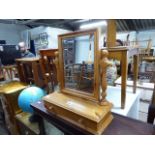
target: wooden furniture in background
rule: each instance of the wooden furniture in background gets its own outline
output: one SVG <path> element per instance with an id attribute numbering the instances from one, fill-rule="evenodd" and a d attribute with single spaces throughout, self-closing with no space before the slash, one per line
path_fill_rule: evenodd
<path id="1" fill-rule="evenodd" d="M 4 79 L 3 71 L 1 65 L 0 67 L 0 81 L 3 81 Z"/>
<path id="2" fill-rule="evenodd" d="M 107 135 L 150 135 L 155 134 L 155 129 L 153 125 L 142 122 L 131 118 L 126 117 L 113 113 L 114 118 L 111 123 L 105 130 L 102 134 Z M 64 132 L 64 134 L 74 135 L 93 134 L 83 129 L 79 127 L 78 127 L 71 122 L 67 121 L 64 119 L 57 116 L 54 112 L 52 113 L 47 111 L 47 110 L 45 107 L 43 102 L 38 102 L 31 105 L 34 110 L 34 113 L 39 115 L 44 119 L 45 119 L 63 132 Z M 42 131 L 42 133 L 44 132 L 45 134 L 45 131 Z M 42 126 L 44 125 L 43 123 Z"/>
<path id="3" fill-rule="evenodd" d="M 32 115 L 32 114 L 24 112 L 17 114 L 15 117 L 18 127 L 20 136 L 21 135 L 38 135 L 40 134 L 38 122 L 33 122 L 33 123 L 29 120 Z M 41 119 L 40 121 L 42 121 Z M 40 128 L 41 130 L 41 127 Z"/>
<path id="4" fill-rule="evenodd" d="M 54 62 L 53 62 L 55 58 L 55 52 L 59 50 L 57 49 L 46 49 L 38 51 L 40 52 L 40 62 L 43 75 L 43 77 L 45 84 L 48 89 L 48 92 L 50 92 L 49 83 L 50 82 L 52 87 L 52 91 L 54 91 L 54 86 L 58 85 L 57 84 L 57 77 L 56 68 Z"/>
<path id="5" fill-rule="evenodd" d="M 14 81 L 4 84 L 3 83 L 0 87 L 0 94 L 2 98 L 2 103 L 5 116 L 5 119 L 7 127 L 11 134 L 19 134 L 18 126 L 17 126 L 15 118 L 15 115 L 21 113 L 22 111 L 18 106 L 18 96 L 21 91 L 28 86 L 26 86 L 26 85 L 20 82 Z"/>
<path id="6" fill-rule="evenodd" d="M 123 110 L 125 106 L 126 94 L 126 85 L 128 65 L 128 57 L 134 56 L 133 57 L 134 74 L 133 87 L 133 93 L 136 93 L 136 87 L 137 83 L 136 83 L 138 76 L 138 63 L 139 58 L 138 53 L 139 55 L 139 49 L 137 48 L 120 47 L 119 47 L 113 47 L 109 48 L 105 48 L 101 50 L 105 50 L 106 49 L 109 53 L 108 58 L 111 59 L 115 59 L 120 61 L 121 63 L 121 74 L 122 80 L 121 84 L 122 82 L 121 89 L 121 107 Z"/>
<path id="7" fill-rule="evenodd" d="M 148 102 L 150 103 L 152 96 L 153 92 L 154 84 L 150 82 L 149 83 L 147 82 L 141 82 L 137 81 L 137 90 L 138 90 L 142 91 L 140 96 L 140 100 L 144 102 Z M 133 81 L 131 80 L 127 80 L 126 87 L 127 85 L 127 89 L 133 89 Z M 122 81 L 121 78 L 122 77 L 118 78 L 115 82 L 116 87 L 122 86 L 121 85 L 122 83 L 120 82 Z"/>
<path id="8" fill-rule="evenodd" d="M 93 87 L 94 83 L 93 84 L 94 76 L 94 71 L 93 64 L 87 64 L 84 62 L 82 63 L 65 65 L 65 74 L 64 72 L 65 76 L 65 86 L 71 88 L 78 90 L 82 90 L 84 91 L 86 90 L 90 92 L 91 93 L 93 93 L 94 89 Z"/>
<path id="9" fill-rule="evenodd" d="M 144 58 L 144 57 L 148 57 L 151 56 L 150 53 L 152 46 L 152 39 L 150 39 L 148 40 L 144 41 L 149 43 L 147 43 L 147 47 L 145 48 L 141 48 L 140 51 L 139 55 L 140 59 L 140 61 L 145 61 Z"/>
<path id="10" fill-rule="evenodd" d="M 107 47 L 114 47 L 116 43 L 116 20 L 114 19 L 110 19 L 108 20 L 107 31 Z"/>
<path id="11" fill-rule="evenodd" d="M 2 103 L 2 97 L 0 95 L 0 123 L 1 121 L 4 125 L 5 123 L 5 117 L 3 108 Z"/>
<path id="12" fill-rule="evenodd" d="M 140 60 L 143 61 L 151 62 L 155 62 L 155 56 L 151 55 L 150 50 L 151 52 L 152 44 L 152 40 L 150 39 L 149 38 L 147 48 L 143 49 L 140 49 L 141 53 L 140 51 Z"/>
<path id="13" fill-rule="evenodd" d="M 13 79 L 16 75 L 17 74 L 16 65 L 8 65 L 6 66 L 2 66 L 1 69 L 1 74 L 4 78 L 4 80 L 13 80 Z"/>
<path id="14" fill-rule="evenodd" d="M 142 59 L 142 61 L 153 62 L 155 62 L 155 56 L 144 56 Z"/>
<path id="15" fill-rule="evenodd" d="M 19 77 L 20 81 L 28 84 L 33 83 L 37 86 L 42 87 L 43 87 L 44 84 L 41 71 L 40 66 L 39 58 L 23 58 L 19 59 L 16 59 L 16 61 Z"/>
<path id="16" fill-rule="evenodd" d="M 4 80 L 4 76 L 3 71 L 1 65 L 0 68 L 0 81 L 3 81 Z"/>

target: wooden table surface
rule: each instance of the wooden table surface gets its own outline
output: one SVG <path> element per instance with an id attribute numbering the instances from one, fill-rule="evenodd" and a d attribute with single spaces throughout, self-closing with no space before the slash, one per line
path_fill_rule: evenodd
<path id="1" fill-rule="evenodd" d="M 144 61 L 146 61 L 155 62 L 155 56 L 145 56 L 141 59 Z"/>
<path id="2" fill-rule="evenodd" d="M 150 135 L 155 134 L 155 128 L 153 125 L 149 124 L 136 120 L 116 114 L 113 113 L 114 118 L 112 122 L 103 133 L 105 135 Z M 54 125 L 59 129 L 66 134 L 76 135 L 91 134 L 82 129 L 64 120 L 53 114 L 48 112 L 44 106 L 43 102 L 38 102 L 36 103 L 31 105 L 34 110 L 35 113 L 48 121 Z"/>
<path id="3" fill-rule="evenodd" d="M 30 62 L 39 61 L 40 58 L 38 57 L 34 57 L 30 58 L 21 58 L 15 60 L 18 62 Z"/>

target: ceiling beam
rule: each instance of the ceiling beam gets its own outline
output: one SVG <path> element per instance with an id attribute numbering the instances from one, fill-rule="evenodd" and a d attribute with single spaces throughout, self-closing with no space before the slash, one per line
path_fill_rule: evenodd
<path id="1" fill-rule="evenodd" d="M 65 23 L 64 26 L 68 27 L 70 30 L 74 31 L 75 29 L 76 28 L 69 23 Z"/>
<path id="2" fill-rule="evenodd" d="M 18 20 L 14 19 L 0 19 L 0 23 L 7 24 L 11 24 L 20 25 L 22 25 L 18 23 Z M 26 26 L 29 28 L 31 27 L 28 25 L 23 25 Z"/>
<path id="3" fill-rule="evenodd" d="M 121 31 L 125 31 L 126 30 L 123 24 L 122 23 L 122 22 L 119 18 L 118 20 L 119 24 L 121 28 Z"/>
<path id="4" fill-rule="evenodd" d="M 41 19 L 29 19 L 31 20 L 23 21 L 21 22 L 20 20 L 19 23 L 24 25 L 29 24 L 33 22 L 35 22 Z"/>
<path id="5" fill-rule="evenodd" d="M 126 30 L 129 31 L 129 28 L 125 20 L 123 20 L 125 19 L 121 20 Z"/>
<path id="6" fill-rule="evenodd" d="M 141 20 L 143 21 L 144 26 L 144 30 L 147 29 L 148 29 L 149 23 L 147 23 L 146 19 Z"/>
<path id="7" fill-rule="evenodd" d="M 139 19 L 139 21 L 142 26 L 142 30 L 146 29 L 145 28 L 144 21 Z"/>
<path id="8" fill-rule="evenodd" d="M 134 26 L 133 26 L 135 31 L 138 31 L 138 27 L 136 21 L 135 20 L 137 19 L 133 19 L 132 22 Z"/>
<path id="9" fill-rule="evenodd" d="M 137 25 L 137 32 L 143 29 L 143 28 L 139 20 L 137 19 L 134 20 L 136 25 Z"/>
<path id="10" fill-rule="evenodd" d="M 149 22 L 152 29 L 153 27 L 152 19 L 149 19 Z"/>
<path id="11" fill-rule="evenodd" d="M 117 19 L 116 21 L 116 30 L 121 31 L 121 28 L 119 23 Z"/>
<path id="12" fill-rule="evenodd" d="M 0 23 L 9 24 L 15 24 L 15 20 L 11 19 L 0 19 Z"/>
<path id="13" fill-rule="evenodd" d="M 71 23 L 73 24 L 82 23 L 90 21 L 90 19 L 80 19 L 78 20 Z"/>
<path id="14" fill-rule="evenodd" d="M 81 25 L 85 25 L 86 24 L 96 23 L 96 22 L 105 21 L 104 19 L 89 19 L 89 20 L 84 20 L 80 22 L 76 22 L 76 25 L 74 21 L 74 24 L 73 23 L 70 23 L 75 26 L 75 29 L 79 29 Z M 107 21 L 107 20 L 106 21 Z"/>
<path id="15" fill-rule="evenodd" d="M 67 20 L 59 21 L 51 23 L 49 22 L 50 23 L 40 22 L 32 22 L 28 24 L 30 25 L 39 26 L 43 25 L 41 26 L 54 26 L 61 25 L 75 21 L 77 21 L 77 19 L 69 19 Z"/>

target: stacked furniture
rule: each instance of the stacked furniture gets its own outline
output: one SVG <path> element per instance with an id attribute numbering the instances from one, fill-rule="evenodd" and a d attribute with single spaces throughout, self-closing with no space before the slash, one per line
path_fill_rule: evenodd
<path id="1" fill-rule="evenodd" d="M 47 88 L 47 92 L 54 91 L 54 87 L 58 84 L 57 83 L 56 68 L 54 62 L 55 56 L 55 52 L 59 50 L 57 49 L 42 49 L 44 50 L 40 50 L 40 64 L 43 77 L 44 83 Z M 49 87 L 49 83 L 51 84 Z M 52 90 L 49 89 L 52 88 Z"/>
<path id="2" fill-rule="evenodd" d="M 22 111 L 18 106 L 18 96 L 21 91 L 28 86 L 20 82 L 16 81 L 11 81 L 13 82 L 9 82 L 5 84 L 2 84 L 0 87 L 0 93 L 2 100 L 2 104 L 5 116 L 5 121 L 8 129 L 11 134 L 19 134 L 19 131 L 15 118 L 16 115 L 22 112 Z"/>
<path id="3" fill-rule="evenodd" d="M 20 81 L 28 84 L 35 84 L 36 86 L 43 87 L 44 84 L 43 79 L 41 72 L 39 58 L 35 57 L 36 58 L 26 58 L 16 59 L 17 68 Z"/>

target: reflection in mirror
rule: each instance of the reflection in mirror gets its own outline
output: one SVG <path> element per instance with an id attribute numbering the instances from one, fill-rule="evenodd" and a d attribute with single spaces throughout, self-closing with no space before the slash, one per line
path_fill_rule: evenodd
<path id="1" fill-rule="evenodd" d="M 88 35 L 85 35 L 76 37 L 68 38 L 63 40 L 63 53 L 64 65 L 65 83 L 65 87 L 67 88 L 74 89 L 82 91 L 89 93 L 93 93 L 94 91 L 94 35 L 90 35 L 92 34 Z"/>

